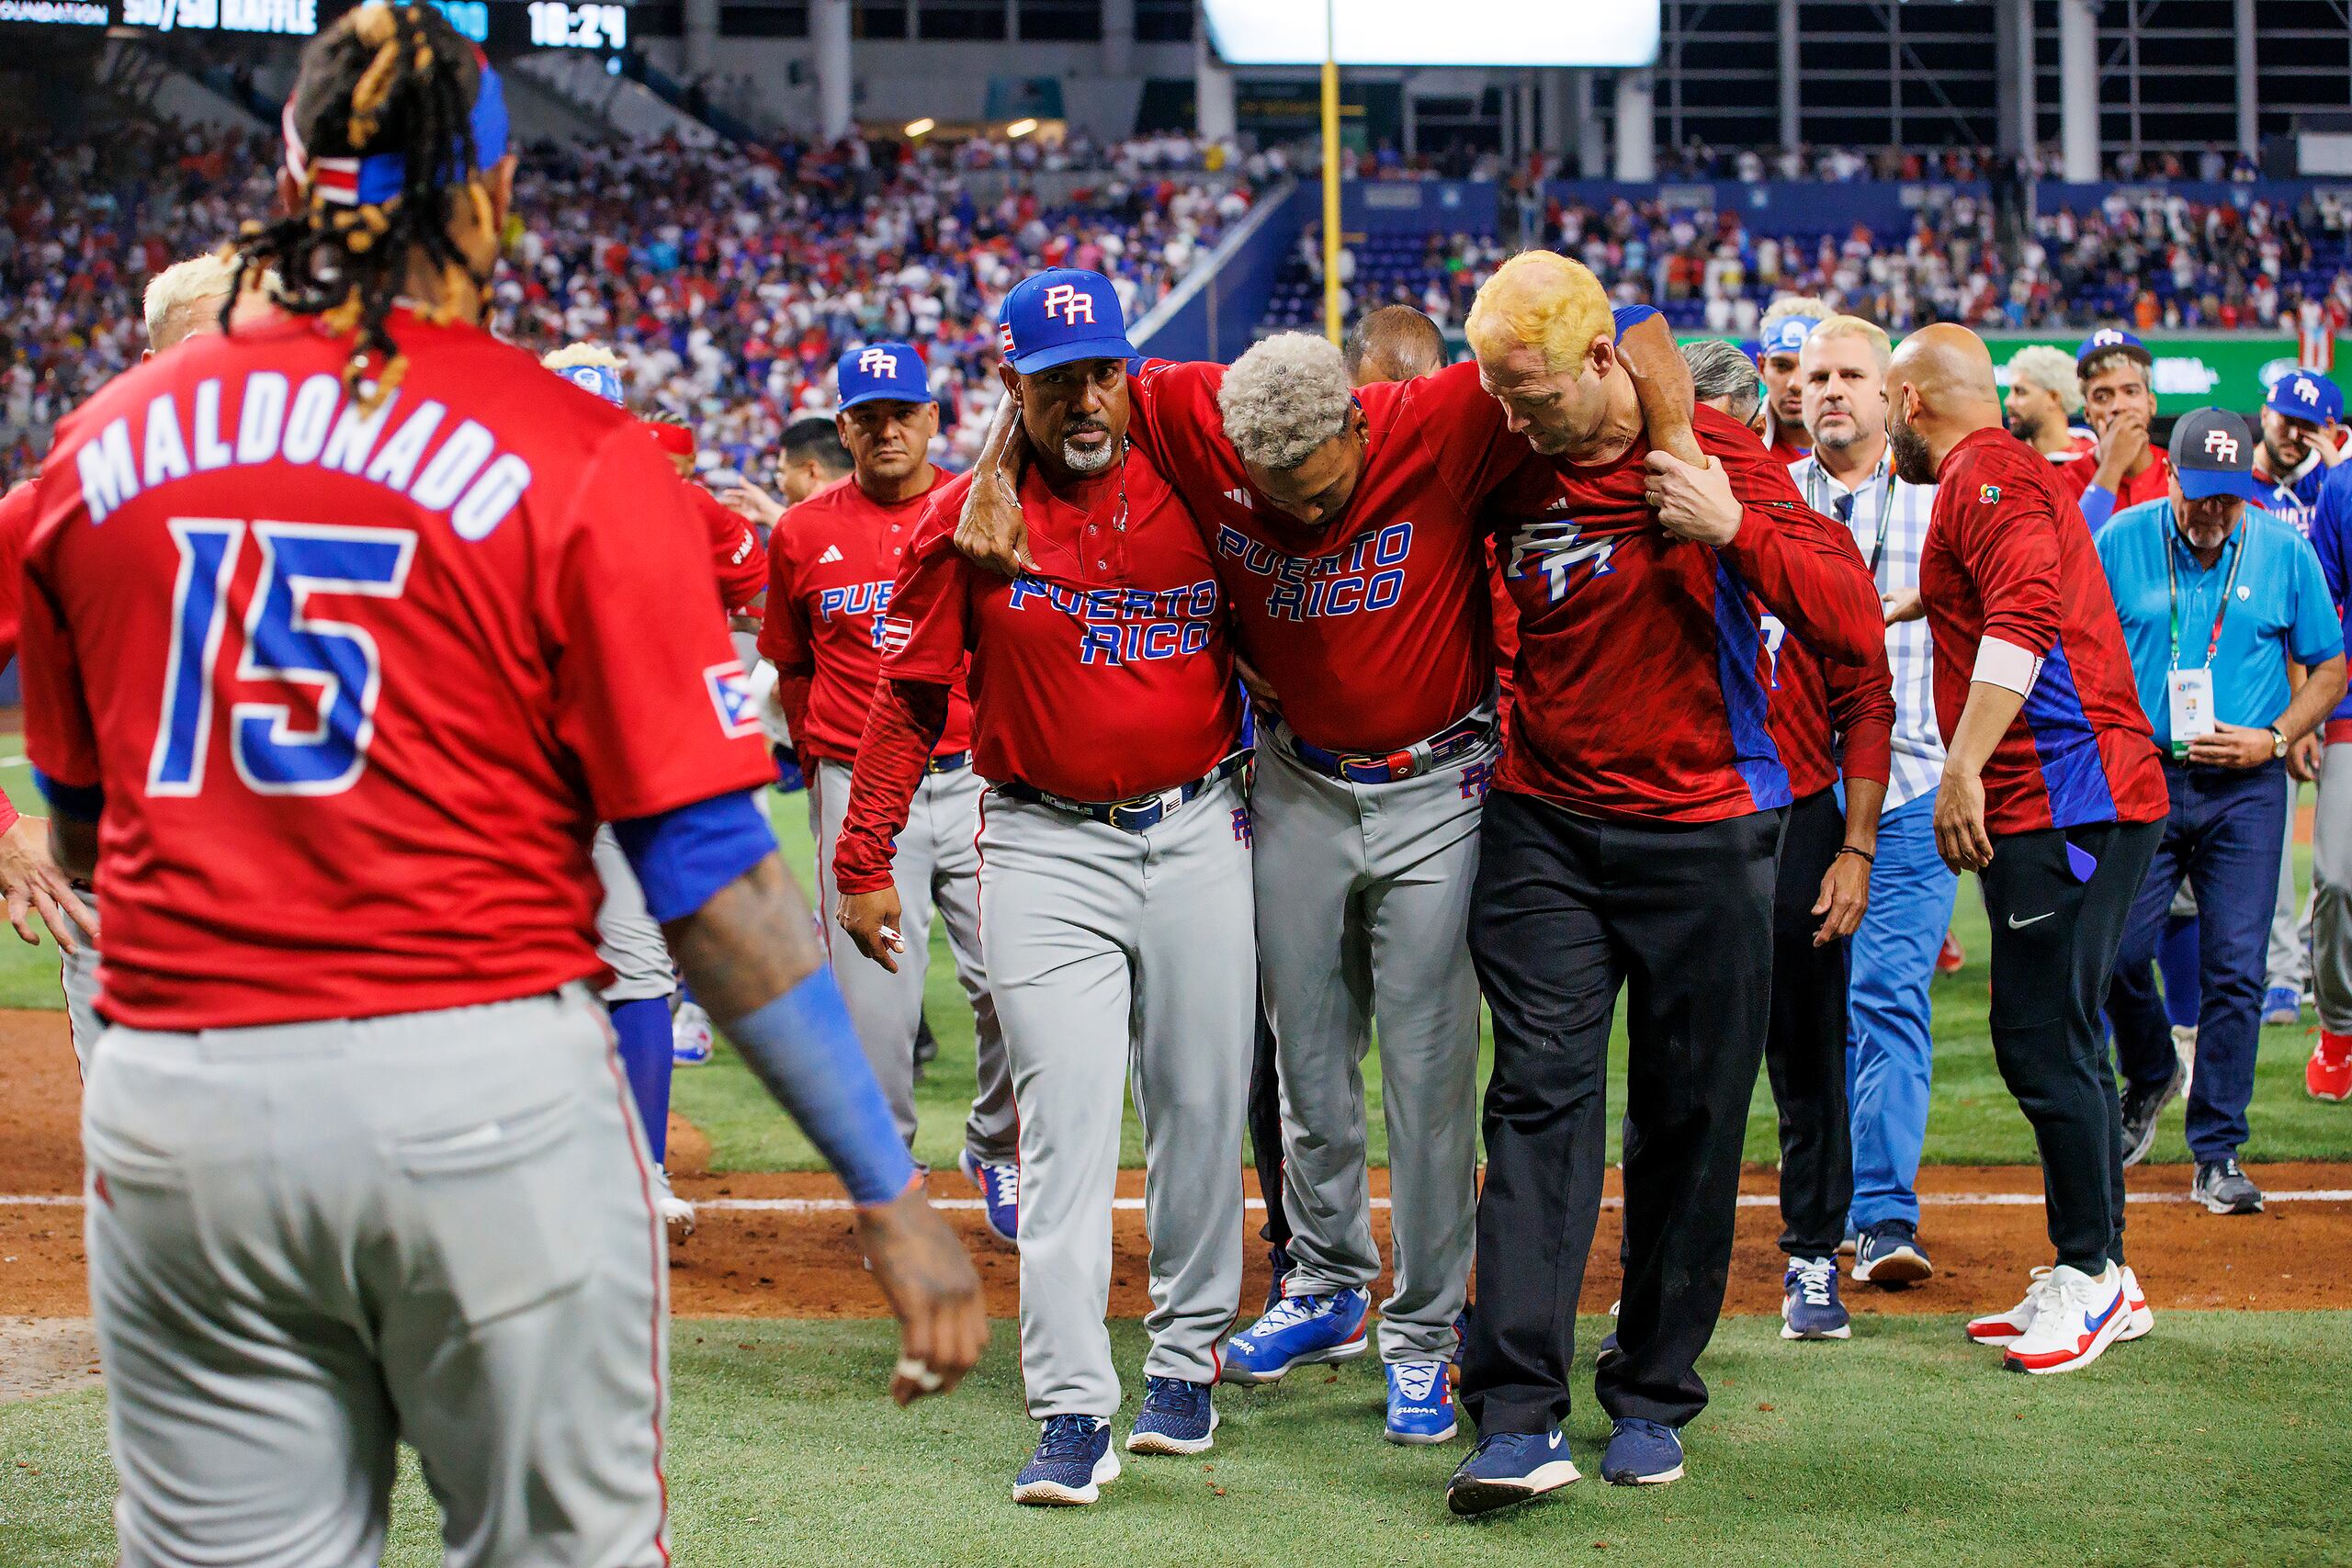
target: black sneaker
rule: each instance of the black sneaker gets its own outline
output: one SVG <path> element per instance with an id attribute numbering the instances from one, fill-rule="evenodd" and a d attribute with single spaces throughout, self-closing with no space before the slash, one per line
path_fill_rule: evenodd
<path id="1" fill-rule="evenodd" d="M 2127 1086 L 2121 1097 L 2121 1140 L 2123 1146 L 2123 1164 L 2127 1168 L 2140 1163 L 2149 1153 L 2155 1139 L 2157 1120 L 2164 1110 L 2182 1092 L 2187 1078 L 2186 1068 L 2176 1059 L 2170 1077 L 2156 1089 Z"/>
<path id="2" fill-rule="evenodd" d="M 2191 1192 L 2192 1199 L 2202 1203 L 2210 1212 L 2219 1214 L 2240 1214 L 2260 1213 L 2264 1207 L 2264 1195 L 2258 1187 L 2243 1172 L 2234 1157 L 2199 1164 Z"/>

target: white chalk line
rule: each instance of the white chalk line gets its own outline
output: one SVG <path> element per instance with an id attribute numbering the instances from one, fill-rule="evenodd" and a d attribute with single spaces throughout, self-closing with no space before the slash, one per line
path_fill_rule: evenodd
<path id="1" fill-rule="evenodd" d="M 805 1215 L 851 1213 L 854 1206 L 847 1198 L 713 1198 L 693 1200 L 697 1212 L 740 1212 Z M 2041 1207 L 2044 1195 L 2035 1193 L 1950 1193 L 1919 1195 L 1923 1207 Z M 2332 1190 L 2266 1190 L 2265 1201 L 2352 1204 L 2352 1189 Z M 0 1207 L 80 1207 L 84 1201 L 80 1194 L 0 1195 Z M 2133 1204 L 2185 1204 L 2193 1201 L 2187 1193 L 2131 1193 L 2127 1200 Z M 933 1198 L 932 1207 L 947 1212 L 978 1212 L 985 1206 L 980 1199 Z M 1740 1208 L 1778 1208 L 1779 1197 L 1770 1194 L 1742 1194 L 1737 1201 Z M 1142 1198 L 1123 1197 L 1113 1200 L 1114 1212 L 1141 1212 L 1146 1206 Z M 1623 1199 L 1612 1196 L 1601 1199 L 1603 1209 L 1623 1209 Z M 1374 1210 L 1389 1210 L 1390 1199 L 1376 1197 L 1370 1201 Z M 1263 1210 L 1263 1200 L 1245 1199 L 1246 1209 Z"/>

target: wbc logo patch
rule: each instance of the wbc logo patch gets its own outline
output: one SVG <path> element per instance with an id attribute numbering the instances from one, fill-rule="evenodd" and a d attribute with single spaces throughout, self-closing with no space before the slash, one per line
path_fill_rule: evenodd
<path id="1" fill-rule="evenodd" d="M 704 678 L 722 730 L 729 739 L 757 736 L 761 731 L 758 705 L 747 674 L 739 660 L 705 668 Z"/>
<path id="2" fill-rule="evenodd" d="M 1994 504 L 1998 502 L 2001 497 L 2001 492 L 1998 486 L 1987 483 L 1980 486 L 1979 500 L 1982 504 Z"/>

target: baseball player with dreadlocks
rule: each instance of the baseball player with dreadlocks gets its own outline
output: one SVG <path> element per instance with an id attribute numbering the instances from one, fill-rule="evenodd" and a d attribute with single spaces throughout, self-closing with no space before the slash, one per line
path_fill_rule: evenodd
<path id="1" fill-rule="evenodd" d="M 743 1055 L 844 1178 L 871 1266 L 904 1325 L 897 1397 L 950 1388 L 978 1357 L 987 1330 L 969 1258 L 925 1201 L 752 791 L 771 776 L 691 513 L 639 425 L 480 329 L 514 175 L 499 79 L 434 9 L 370 0 L 308 45 L 288 111 L 287 218 L 244 231 L 239 269 L 276 268 L 282 312 L 187 344 L 118 378 L 60 426 L 25 561 L 27 736 L 64 870 L 106 885 L 105 1034 L 85 1095 L 89 1281 L 108 1387 L 123 1562 L 372 1563 L 382 1550 L 397 1439 L 423 1454 L 452 1563 L 667 1562 L 663 1445 L 666 1273 L 645 1147 L 596 998 L 591 829 L 608 820 L 686 975 Z"/>

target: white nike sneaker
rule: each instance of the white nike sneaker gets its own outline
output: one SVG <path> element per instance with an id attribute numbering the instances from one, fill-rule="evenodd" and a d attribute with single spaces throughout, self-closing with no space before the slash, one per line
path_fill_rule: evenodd
<path id="1" fill-rule="evenodd" d="M 2005 1368 L 2038 1375 L 2075 1371 L 2097 1359 L 2131 1321 L 2131 1314 L 2120 1271 L 2110 1263 L 2099 1275 L 2091 1275 L 2063 1264 L 2052 1269 L 2044 1287 L 2044 1295 L 2031 1325 L 2007 1348 Z"/>
<path id="2" fill-rule="evenodd" d="M 2125 1325 L 2115 1337 L 2118 1343 L 2143 1337 L 2153 1330 L 2154 1315 L 2133 1269 L 2129 1266 L 2122 1266 L 2120 1271 L 2129 1316 Z"/>
<path id="3" fill-rule="evenodd" d="M 657 1165 L 653 1168 L 653 1191 L 656 1210 L 663 1224 L 669 1240 L 673 1243 L 683 1242 L 694 1233 L 696 1224 L 695 1211 L 691 1202 L 677 1196 L 673 1190 L 665 1168 Z"/>
<path id="4" fill-rule="evenodd" d="M 2030 1286 L 2024 1298 L 2009 1310 L 1972 1318 L 1964 1326 L 1965 1335 L 1973 1342 L 2005 1348 L 2025 1334 L 2031 1325 L 2048 1290 L 2051 1267 L 2038 1266 L 2031 1269 Z"/>

